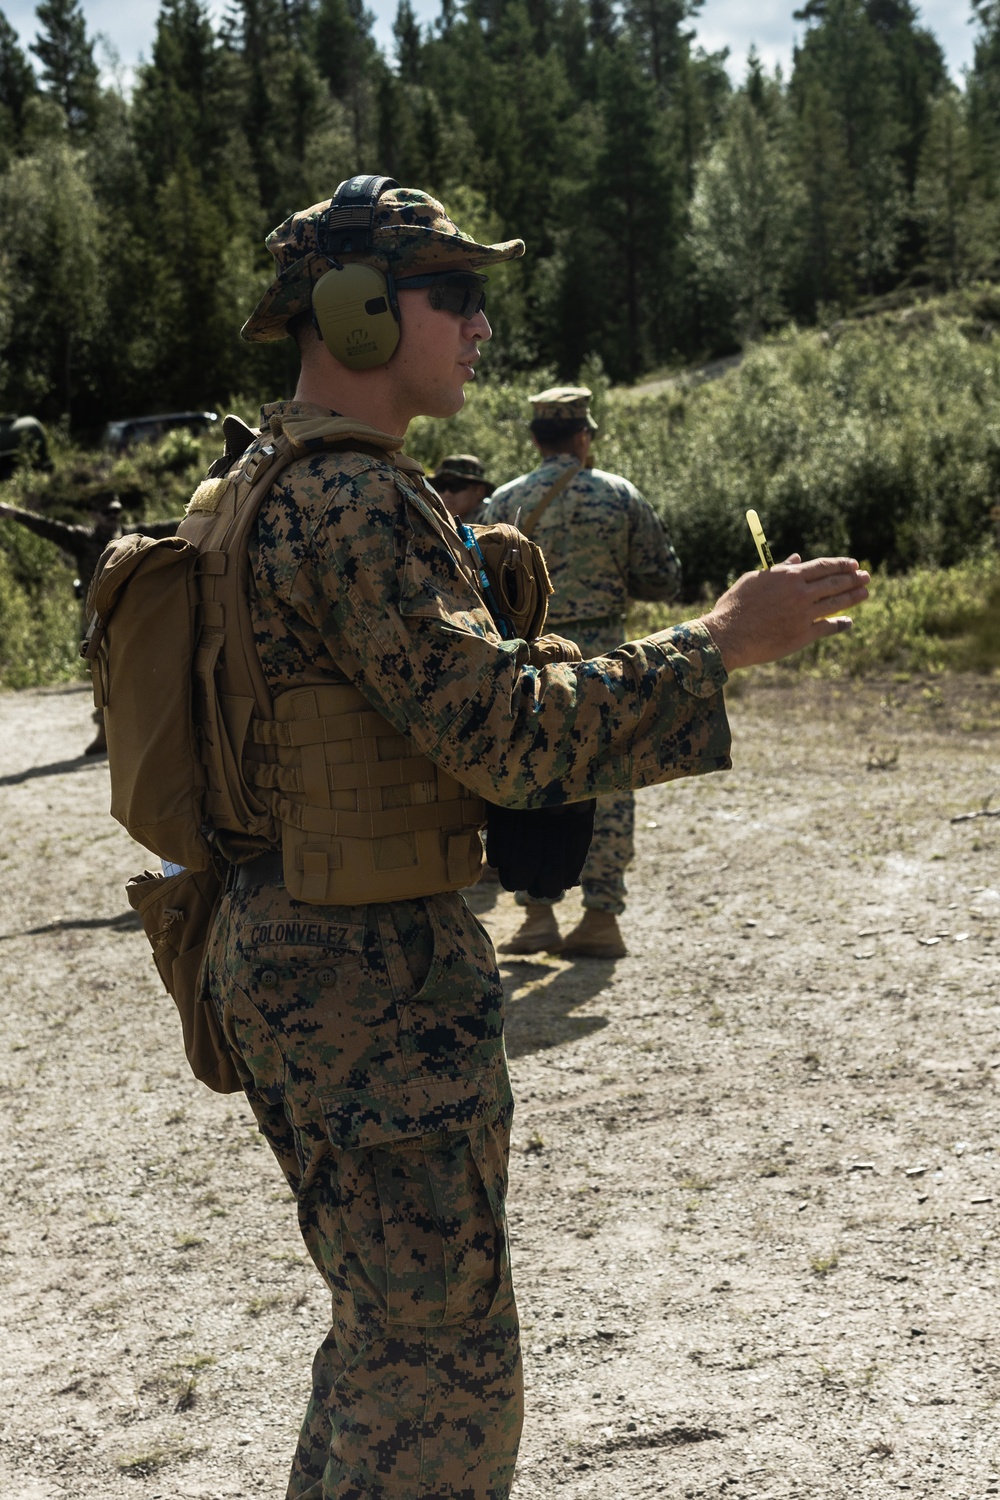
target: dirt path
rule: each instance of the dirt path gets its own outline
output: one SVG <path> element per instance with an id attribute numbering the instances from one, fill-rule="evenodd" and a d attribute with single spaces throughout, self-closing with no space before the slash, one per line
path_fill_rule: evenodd
<path id="1" fill-rule="evenodd" d="M 949 822 L 999 793 L 1000 681 L 792 689 L 756 680 L 733 702 L 738 770 L 640 795 L 638 853 L 625 925 L 632 955 L 621 963 L 508 962 L 509 1046 L 518 1101 L 512 1175 L 512 1232 L 526 1355 L 528 1414 L 515 1500 L 631 1500 L 647 1496 L 841 1500 L 902 1494 L 968 1500 L 1000 1493 L 997 1314 L 1000 818 Z M 107 768 L 75 756 L 89 735 L 86 695 L 75 689 L 0 697 L 0 1099 L 6 1184 L 1 1222 L 0 1493 L 4 1500 L 281 1500 L 313 1348 L 325 1331 L 322 1287 L 300 1248 L 287 1193 L 242 1101 L 211 1096 L 184 1071 L 177 1024 L 122 895 L 122 880 L 149 861 L 106 816 Z M 471 898 L 500 942 L 518 921 L 510 897 L 479 890 Z"/>

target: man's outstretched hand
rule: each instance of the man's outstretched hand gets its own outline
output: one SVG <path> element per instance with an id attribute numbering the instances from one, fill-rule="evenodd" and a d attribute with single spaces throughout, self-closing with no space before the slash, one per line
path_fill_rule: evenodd
<path id="1" fill-rule="evenodd" d="M 712 611 L 702 619 L 720 650 L 727 671 L 778 660 L 819 639 L 849 630 L 853 626 L 850 618 L 828 618 L 867 599 L 870 576 L 851 558 L 819 558 L 805 563 L 795 554 L 768 570 L 744 574 L 720 597 Z"/>

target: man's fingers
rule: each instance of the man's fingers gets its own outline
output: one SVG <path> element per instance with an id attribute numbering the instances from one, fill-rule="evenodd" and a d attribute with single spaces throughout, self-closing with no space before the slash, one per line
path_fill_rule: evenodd
<path id="1" fill-rule="evenodd" d="M 848 608 L 849 597 L 856 594 L 861 598 L 867 597 L 867 584 L 871 581 L 868 572 L 859 569 L 854 571 L 830 576 L 809 585 L 810 598 L 817 604 L 826 605 L 825 613 L 832 613 L 838 608 Z M 857 598 L 850 602 L 858 602 Z"/>
<path id="2" fill-rule="evenodd" d="M 804 563 L 795 563 L 800 577 L 809 582 L 822 581 L 838 574 L 853 574 L 859 571 L 859 563 L 855 559 L 840 557 L 835 558 L 816 558 Z M 793 563 L 793 558 L 789 558 L 789 564 Z"/>
<path id="3" fill-rule="evenodd" d="M 816 639 L 847 632 L 853 628 L 853 621 L 850 617 L 842 616 L 833 616 L 835 617 L 821 619 L 814 622 L 815 635 Z"/>

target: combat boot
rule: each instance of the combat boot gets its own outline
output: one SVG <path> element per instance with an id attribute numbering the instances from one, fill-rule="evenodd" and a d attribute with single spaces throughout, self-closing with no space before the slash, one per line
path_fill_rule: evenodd
<path id="1" fill-rule="evenodd" d="M 626 956 L 627 949 L 621 934 L 615 914 L 605 910 L 586 908 L 581 920 L 560 944 L 558 951 L 561 956 L 612 959 Z"/>
<path id="2" fill-rule="evenodd" d="M 511 940 L 502 946 L 505 953 L 526 954 L 557 950 L 560 946 L 560 935 L 554 911 L 550 905 L 528 903 L 525 907 L 525 916 L 521 927 Z"/>

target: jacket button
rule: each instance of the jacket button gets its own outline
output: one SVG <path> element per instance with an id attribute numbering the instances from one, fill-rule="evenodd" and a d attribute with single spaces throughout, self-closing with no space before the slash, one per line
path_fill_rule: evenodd
<path id="1" fill-rule="evenodd" d="M 261 972 L 260 979 L 260 983 L 265 987 L 274 987 L 277 983 L 277 974 L 273 969 L 268 969 Z"/>
<path id="2" fill-rule="evenodd" d="M 325 985 L 331 985 L 334 981 L 334 973 L 332 969 L 325 968 L 318 971 L 317 977 L 320 984 Z"/>

